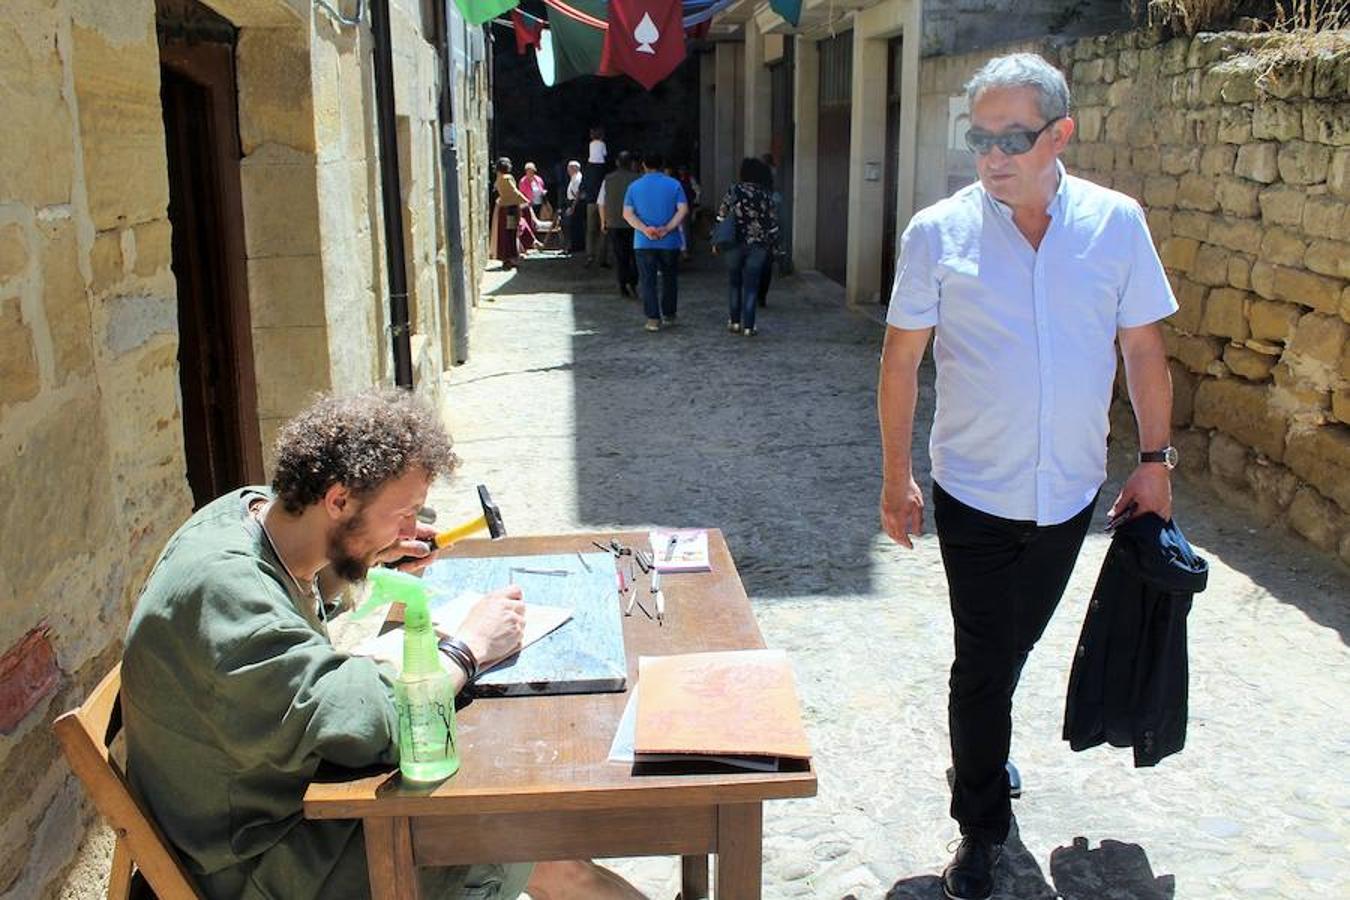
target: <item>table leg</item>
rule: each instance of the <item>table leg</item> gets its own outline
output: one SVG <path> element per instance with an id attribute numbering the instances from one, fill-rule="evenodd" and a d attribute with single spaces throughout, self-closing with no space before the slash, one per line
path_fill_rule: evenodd
<path id="1" fill-rule="evenodd" d="M 720 900 L 760 900 L 762 888 L 761 878 L 762 858 L 762 803 L 753 803 L 720 805 L 718 809 L 716 887 L 716 897 Z"/>
<path id="2" fill-rule="evenodd" d="M 705 853 L 701 855 L 685 856 L 681 857 L 681 891 L 680 900 L 706 900 L 709 896 L 709 878 L 708 857 Z"/>
<path id="3" fill-rule="evenodd" d="M 420 900 L 420 889 L 413 857 L 409 818 L 382 817 L 363 819 L 364 837 L 369 873 L 372 900 Z"/>

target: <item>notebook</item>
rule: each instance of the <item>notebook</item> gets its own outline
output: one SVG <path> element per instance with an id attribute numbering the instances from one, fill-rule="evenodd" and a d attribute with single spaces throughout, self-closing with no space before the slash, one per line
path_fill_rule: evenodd
<path id="1" fill-rule="evenodd" d="M 661 573 L 706 572 L 711 570 L 709 554 L 708 534 L 706 529 L 654 529 L 649 534 L 655 566 Z"/>
<path id="2" fill-rule="evenodd" d="M 669 757 L 725 763 L 743 759 L 749 768 L 766 768 L 766 764 L 805 763 L 812 756 L 786 651 L 763 649 L 639 658 L 633 754 L 637 763 L 669 761 Z"/>

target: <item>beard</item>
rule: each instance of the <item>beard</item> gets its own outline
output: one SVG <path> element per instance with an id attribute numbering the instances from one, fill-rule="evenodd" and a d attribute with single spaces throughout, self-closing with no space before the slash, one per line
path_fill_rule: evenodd
<path id="1" fill-rule="evenodd" d="M 370 565 L 369 561 L 353 554 L 348 548 L 351 537 L 364 529 L 365 519 L 363 513 L 358 513 L 349 520 L 343 523 L 329 535 L 327 556 L 334 572 L 343 580 L 354 583 L 364 581 Z"/>

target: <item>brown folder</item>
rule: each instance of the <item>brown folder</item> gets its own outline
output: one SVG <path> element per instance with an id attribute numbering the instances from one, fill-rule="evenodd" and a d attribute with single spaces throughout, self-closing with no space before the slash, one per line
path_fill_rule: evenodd
<path id="1" fill-rule="evenodd" d="M 635 754 L 683 754 L 768 757 L 805 760 L 810 758 L 810 749 L 786 651 L 766 649 L 639 658 Z"/>

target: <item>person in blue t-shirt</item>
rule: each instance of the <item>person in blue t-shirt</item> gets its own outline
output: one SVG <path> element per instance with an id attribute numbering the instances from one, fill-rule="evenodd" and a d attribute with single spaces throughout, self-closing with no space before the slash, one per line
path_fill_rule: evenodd
<path id="1" fill-rule="evenodd" d="M 624 198 L 623 217 L 634 228 L 634 245 L 639 277 L 639 291 L 643 301 L 646 318 L 645 330 L 653 332 L 659 331 L 662 326 L 674 326 L 677 311 L 678 261 L 681 246 L 679 227 L 689 211 L 680 181 L 662 173 L 665 159 L 659 154 L 650 154 L 643 160 L 644 175 L 628 187 Z M 658 295 L 658 276 L 660 280 L 660 290 Z"/>

